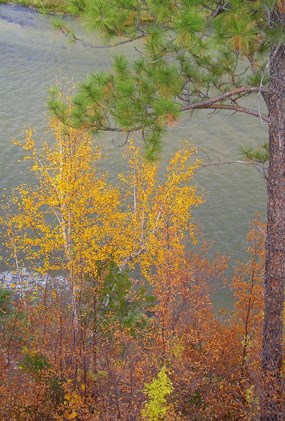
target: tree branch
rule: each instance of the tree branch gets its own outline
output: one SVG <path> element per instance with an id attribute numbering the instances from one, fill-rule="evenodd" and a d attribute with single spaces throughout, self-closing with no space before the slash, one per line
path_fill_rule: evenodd
<path id="1" fill-rule="evenodd" d="M 233 164 L 249 165 L 253 165 L 256 170 L 260 173 L 263 178 L 267 181 L 267 170 L 266 166 L 262 163 L 250 161 L 237 160 L 229 161 L 220 161 L 220 160 L 217 162 L 211 162 L 203 164 L 202 163 L 196 171 L 197 172 L 198 172 L 204 168 L 212 166 L 232 165 Z"/>
<path id="2" fill-rule="evenodd" d="M 245 94 L 249 94 L 254 92 L 258 93 L 263 92 L 267 92 L 267 88 L 257 87 L 240 87 L 231 91 L 203 101 L 187 105 L 181 108 L 181 111 L 184 111 L 198 109 L 224 109 L 231 110 L 235 112 L 240 112 L 255 116 L 262 119 L 268 123 L 270 123 L 270 118 L 267 116 L 251 109 L 232 104 L 223 104 L 220 102 L 233 98 L 231 97 L 240 96 Z"/>
<path id="3" fill-rule="evenodd" d="M 142 130 L 144 128 L 141 126 L 139 126 L 129 129 L 114 127 L 104 127 L 96 126 L 94 127 L 99 129 L 98 130 L 106 132 L 110 132 L 125 133 L 129 134 L 135 132 Z"/>
<path id="4" fill-rule="evenodd" d="M 250 115 L 255 116 L 269 124 L 271 121 L 269 117 L 263 114 L 262 114 L 258 111 L 254 111 L 254 110 L 243 107 L 233 105 L 227 104 L 229 105 L 223 104 L 216 104 L 204 108 L 220 110 L 219 109 L 231 110 L 235 112 L 241 112 Z"/>
<path id="5" fill-rule="evenodd" d="M 129 39 L 121 41 L 118 42 L 112 45 L 94 45 L 85 41 L 83 38 L 79 38 L 74 34 L 67 28 L 65 26 L 61 26 L 59 29 L 65 36 L 73 41 L 80 43 L 83 47 L 86 47 L 94 49 L 108 49 L 115 48 L 115 47 L 130 43 L 137 40 L 141 39 L 145 37 L 144 33 L 134 38 Z"/>

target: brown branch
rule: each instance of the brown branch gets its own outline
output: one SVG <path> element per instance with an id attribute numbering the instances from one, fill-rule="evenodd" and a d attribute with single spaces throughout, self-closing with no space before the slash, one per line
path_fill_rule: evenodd
<path id="1" fill-rule="evenodd" d="M 244 107 L 227 104 L 215 104 L 208 107 L 203 107 L 206 109 L 214 109 L 218 110 L 220 109 L 231 110 L 235 112 L 241 112 L 250 115 L 255 116 L 268 123 L 268 124 L 271 122 L 270 117 L 263 114 L 257 111 Z"/>
<path id="2" fill-rule="evenodd" d="M 240 112 L 255 116 L 262 119 L 268 123 L 270 123 L 270 119 L 267 115 L 262 115 L 257 111 L 252 110 L 248 108 L 232 104 L 222 104 L 221 102 L 236 96 L 240 97 L 241 95 L 253 93 L 267 92 L 267 88 L 257 87 L 240 87 L 233 90 L 209 99 L 195 103 L 190 104 L 183 107 L 181 107 L 181 111 L 184 111 L 198 109 L 224 109 L 231 110 L 236 112 Z"/>
<path id="3" fill-rule="evenodd" d="M 190 104 L 182 108 L 183 111 L 193 109 L 193 107 L 198 106 L 202 108 L 206 107 L 218 102 L 223 101 L 230 98 L 234 96 L 238 96 L 242 94 L 247 93 L 249 94 L 255 92 L 257 93 L 260 92 L 260 87 L 248 87 L 244 86 L 242 87 L 236 88 L 231 91 L 227 92 L 224 93 L 213 98 L 211 98 L 201 102 Z M 265 88 L 261 88 L 261 91 L 267 91 L 267 89 Z"/>
<path id="4" fill-rule="evenodd" d="M 103 127 L 98 126 L 97 128 L 96 124 L 94 127 L 101 131 L 111 132 L 126 133 L 128 134 L 142 130 L 144 128 L 141 126 L 136 127 L 129 129 L 113 127 Z"/>
<path id="5" fill-rule="evenodd" d="M 108 49 L 115 48 L 115 47 L 130 43 L 137 40 L 141 39 L 145 37 L 145 34 L 140 35 L 134 38 L 131 38 L 126 40 L 120 41 L 112 45 L 94 45 L 90 43 L 85 41 L 83 38 L 79 38 L 74 34 L 67 28 L 63 26 L 59 28 L 65 37 L 71 39 L 72 41 L 80 43 L 83 47 L 86 47 L 94 49 Z"/>
<path id="6" fill-rule="evenodd" d="M 214 166 L 219 166 L 236 164 L 245 165 L 253 165 L 265 180 L 267 181 L 267 177 L 266 168 L 264 164 L 256 162 L 250 161 L 237 160 L 229 161 L 220 161 L 220 160 L 217 162 L 211 162 L 203 164 L 202 163 L 196 171 L 197 172 L 198 172 L 204 168 Z"/>

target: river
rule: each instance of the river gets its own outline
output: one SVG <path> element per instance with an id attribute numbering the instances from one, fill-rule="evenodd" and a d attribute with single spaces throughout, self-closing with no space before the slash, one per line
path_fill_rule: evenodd
<path id="1" fill-rule="evenodd" d="M 73 86 L 90 72 L 106 70 L 111 68 L 113 54 L 126 54 L 131 60 L 138 54 L 133 45 L 125 45 L 110 49 L 94 49 L 71 43 L 60 33 L 52 29 L 49 18 L 34 11 L 22 7 L 2 4 L 0 10 L 0 122 L 1 126 L 0 145 L 0 170 L 1 192 L 30 179 L 24 165 L 20 161 L 23 153 L 10 142 L 15 138 L 23 138 L 25 129 L 29 127 L 36 128 L 39 137 L 44 136 L 48 123 L 46 101 L 49 87 L 54 86 L 57 82 L 66 87 Z M 264 180 L 253 167 L 244 165 L 204 167 L 194 179 L 205 197 L 205 203 L 194 211 L 194 218 L 200 225 L 206 239 L 213 243 L 211 254 L 218 252 L 231 256 L 231 266 L 238 259 L 243 260 L 246 256 L 246 235 L 249 224 L 257 212 L 261 212 L 265 218 L 266 204 L 266 188 Z M 240 149 L 242 145 L 259 145 L 267 140 L 267 127 L 256 118 L 244 115 L 231 116 L 229 112 L 220 112 L 213 117 L 203 110 L 190 117 L 184 116 L 175 128 L 170 129 L 165 137 L 162 162 L 178 147 L 180 139 L 187 139 L 199 147 L 199 152 L 205 163 L 240 159 L 241 155 Z M 121 149 L 116 145 L 117 139 L 98 136 L 98 141 L 104 144 L 108 156 L 107 167 L 112 177 L 124 168 L 124 161 L 121 155 Z M 82 37 L 96 45 L 100 45 L 102 41 L 93 34 L 86 34 L 73 22 Z M 226 302 L 228 298 L 227 289 L 219 292 L 219 302 Z M 250 100 L 249 105 L 257 110 L 258 102 L 257 97 Z"/>

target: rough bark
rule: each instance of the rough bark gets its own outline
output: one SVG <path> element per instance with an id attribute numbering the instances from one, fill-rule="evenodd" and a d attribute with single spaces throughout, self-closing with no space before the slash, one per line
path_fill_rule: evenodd
<path id="1" fill-rule="evenodd" d="M 283 339 L 284 282 L 285 278 L 285 44 L 280 43 L 272 50 L 270 60 L 270 79 L 268 103 L 270 119 L 269 130 L 269 146 L 270 152 L 268 182 L 268 215 L 265 278 L 265 305 L 262 362 L 264 377 L 261 421 L 285 420 L 285 416 L 282 401 L 282 389 L 281 374 Z M 276 14 L 275 18 L 283 20 L 283 16 Z"/>

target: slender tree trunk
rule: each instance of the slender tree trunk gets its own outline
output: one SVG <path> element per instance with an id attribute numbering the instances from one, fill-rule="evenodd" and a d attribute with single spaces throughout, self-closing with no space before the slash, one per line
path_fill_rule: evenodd
<path id="1" fill-rule="evenodd" d="M 93 311 L 92 332 L 92 353 L 93 367 L 93 371 L 96 375 L 97 373 L 97 353 L 98 341 L 97 334 L 98 336 L 97 327 L 97 322 L 98 324 L 97 315 L 98 310 L 97 307 L 97 292 L 96 283 L 94 279 L 93 290 Z"/>
<path id="2" fill-rule="evenodd" d="M 271 123 L 269 127 L 269 141 L 270 153 L 268 183 L 268 216 L 265 275 L 265 307 L 263 341 L 262 362 L 264 377 L 261 421 L 285 420 L 285 415 L 282 411 L 282 390 L 281 373 L 283 338 L 284 283 L 285 277 L 285 44 L 280 43 L 272 50 L 270 60 L 270 79 L 268 104 Z M 277 19 L 283 20 L 283 14 L 276 12 L 273 18 L 273 26 Z"/>

